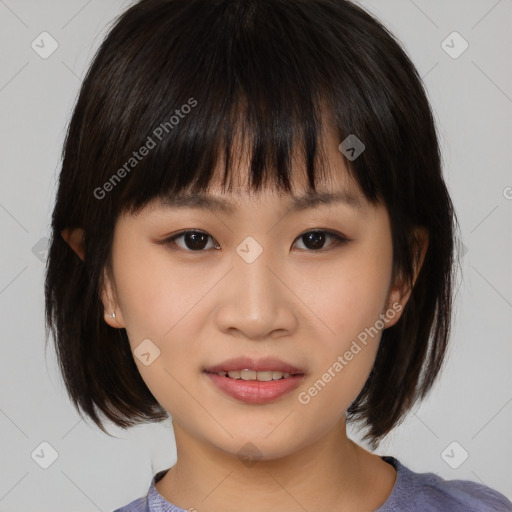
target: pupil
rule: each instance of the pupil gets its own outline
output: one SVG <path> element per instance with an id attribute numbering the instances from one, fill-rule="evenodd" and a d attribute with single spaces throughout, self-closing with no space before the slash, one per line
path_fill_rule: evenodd
<path id="1" fill-rule="evenodd" d="M 199 250 L 204 248 L 206 244 L 207 240 L 207 236 L 203 233 L 196 233 L 192 232 L 185 235 L 186 244 L 189 249 Z M 200 240 L 202 236 L 203 240 Z"/>
<path id="2" fill-rule="evenodd" d="M 320 249 L 323 247 L 325 240 L 325 234 L 321 232 L 311 232 L 303 236 L 304 242 L 306 246 L 307 247 L 308 247 L 308 243 L 309 241 L 313 242 L 309 248 L 316 249 Z M 306 242 L 307 239 L 308 242 Z"/>

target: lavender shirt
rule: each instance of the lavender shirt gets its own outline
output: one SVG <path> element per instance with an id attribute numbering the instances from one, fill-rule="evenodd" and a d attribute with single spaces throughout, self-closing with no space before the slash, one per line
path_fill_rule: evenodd
<path id="1" fill-rule="evenodd" d="M 393 457 L 387 456 L 381 456 L 383 460 L 393 466 L 397 472 L 396 480 L 391 493 L 386 501 L 376 512 L 512 512 L 512 503 L 503 495 L 481 484 L 465 480 L 445 480 L 432 473 L 414 473 Z M 159 494 L 155 487 L 155 483 L 163 477 L 168 470 L 162 470 L 154 476 L 147 495 L 133 501 L 129 504 L 113 512 L 188 512 L 170 503 Z"/>

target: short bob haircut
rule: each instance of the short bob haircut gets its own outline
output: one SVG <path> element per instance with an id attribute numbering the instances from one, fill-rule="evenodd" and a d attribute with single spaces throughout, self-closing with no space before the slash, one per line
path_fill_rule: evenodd
<path id="1" fill-rule="evenodd" d="M 385 204 L 392 226 L 393 278 L 412 285 L 418 246 L 412 230 L 419 225 L 429 232 L 429 247 L 413 290 L 399 322 L 383 331 L 374 367 L 360 393 L 347 411 L 347 419 L 368 428 L 364 437 L 375 449 L 380 441 L 430 389 L 442 367 L 450 333 L 453 296 L 456 215 L 441 173 L 441 155 L 433 115 L 420 76 L 398 40 L 374 17 L 348 0 L 142 0 L 129 7 L 113 24 L 97 52 L 83 82 L 70 122 L 62 152 L 62 165 L 54 210 L 45 285 L 46 343 L 51 329 L 66 389 L 81 417 L 83 410 L 105 434 L 98 412 L 123 429 L 139 423 L 164 421 L 169 415 L 153 396 L 138 372 L 125 329 L 114 329 L 105 322 L 101 294 L 105 272 L 112 276 L 111 248 L 116 220 L 122 212 L 136 213 L 153 200 L 207 191 L 216 165 L 223 161 L 224 181 L 233 173 L 233 137 L 240 132 L 250 156 L 250 191 L 257 191 L 266 186 L 290 193 L 290 162 L 299 154 L 307 172 L 308 190 L 315 190 L 316 174 L 323 170 L 322 130 L 328 124 L 341 142 L 352 133 L 365 144 L 365 151 L 355 160 L 339 153 L 370 204 Z M 77 227 L 85 230 L 85 260 L 81 261 L 61 236 L 62 229 Z"/>

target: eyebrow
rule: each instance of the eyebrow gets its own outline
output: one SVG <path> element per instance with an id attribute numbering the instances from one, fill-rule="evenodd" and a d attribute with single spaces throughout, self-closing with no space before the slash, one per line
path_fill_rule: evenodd
<path id="1" fill-rule="evenodd" d="M 233 203 L 223 198 L 202 193 L 187 194 L 167 196 L 162 201 L 162 207 L 173 209 L 192 208 L 228 214 L 232 214 L 238 210 L 238 207 Z M 292 196 L 289 206 L 289 211 L 293 212 L 316 208 L 320 206 L 335 204 L 344 204 L 361 213 L 363 206 L 360 199 L 353 194 L 347 191 L 332 192 L 312 192 L 306 193 L 300 196 Z"/>

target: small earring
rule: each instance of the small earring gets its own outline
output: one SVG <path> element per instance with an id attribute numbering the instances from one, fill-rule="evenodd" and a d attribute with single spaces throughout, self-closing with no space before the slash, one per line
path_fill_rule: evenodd
<path id="1" fill-rule="evenodd" d="M 115 320 L 116 316 L 115 312 L 111 313 L 113 314 L 107 313 L 109 317 L 114 318 Z"/>

